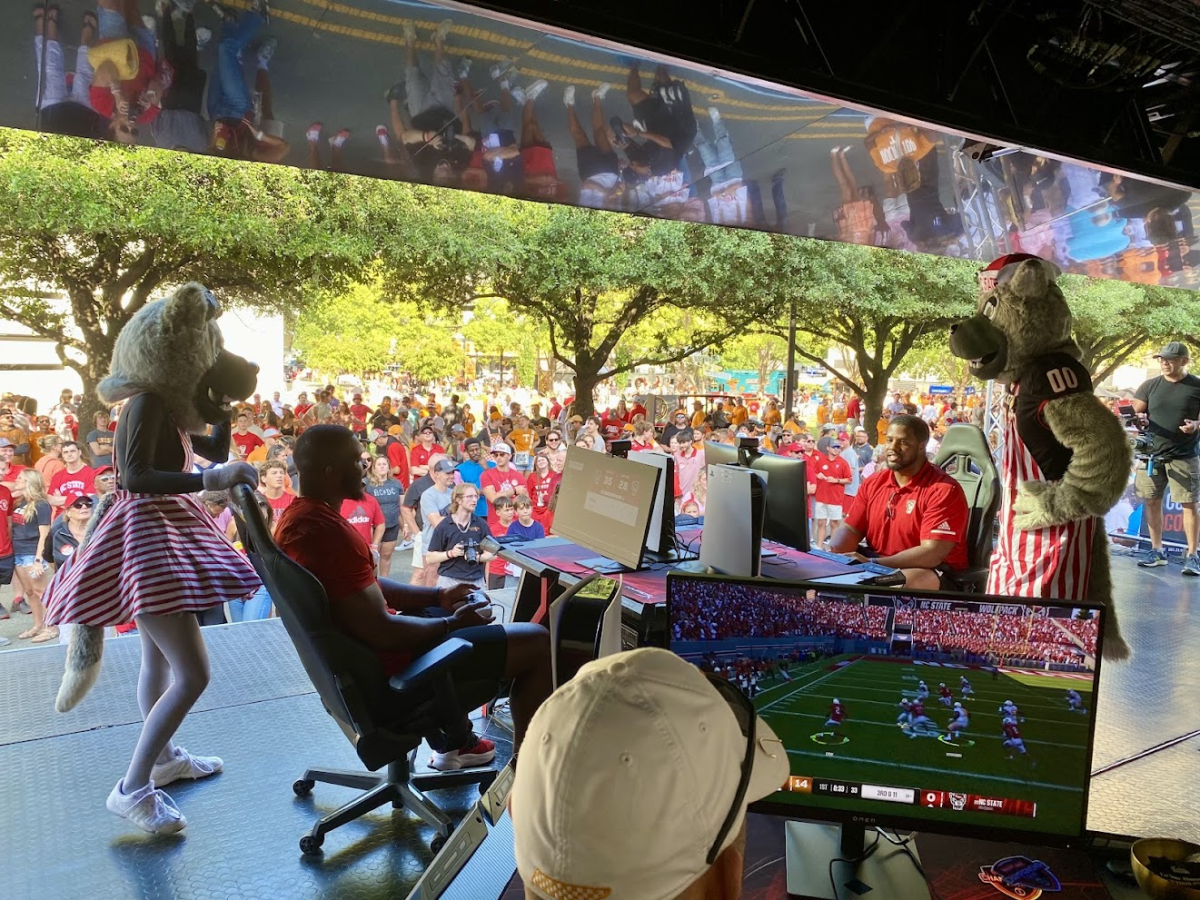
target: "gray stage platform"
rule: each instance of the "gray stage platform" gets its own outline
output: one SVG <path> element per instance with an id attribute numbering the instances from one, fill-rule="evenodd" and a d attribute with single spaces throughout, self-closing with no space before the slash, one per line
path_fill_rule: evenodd
<path id="1" fill-rule="evenodd" d="M 431 831 L 401 813 L 379 812 L 329 835 L 323 856 L 308 861 L 299 853 L 297 841 L 319 814 L 337 807 L 354 792 L 320 784 L 310 799 L 295 799 L 290 786 L 308 765 L 358 766 L 353 750 L 322 709 L 277 619 L 205 629 L 213 668 L 213 682 L 180 734 L 182 744 L 198 752 L 222 755 L 227 771 L 210 780 L 170 788 L 190 822 L 183 837 L 157 838 L 138 832 L 104 810 L 105 796 L 122 773 L 140 724 L 134 691 L 140 648 L 135 637 L 109 641 L 101 681 L 81 706 L 65 716 L 52 712 L 66 648 L 46 646 L 0 654 L 0 805 L 0 828 L 11 848 L 0 868 L 0 897 L 16 900 L 75 897 L 204 900 L 215 897 L 288 898 L 405 898 L 428 862 Z M 1136 659 L 1104 668 L 1089 828 L 1120 835 L 1172 835 L 1200 842 L 1200 816 L 1187 788 L 1200 778 L 1200 703 L 1200 667 L 1195 660 L 1200 641 L 1200 579 L 1181 579 L 1178 568 L 1138 571 L 1128 557 L 1114 560 L 1123 620 Z M 436 793 L 435 798 L 453 817 L 464 816 L 478 797 L 473 787 Z M 501 734 L 491 734 L 505 759 L 511 750 Z"/>

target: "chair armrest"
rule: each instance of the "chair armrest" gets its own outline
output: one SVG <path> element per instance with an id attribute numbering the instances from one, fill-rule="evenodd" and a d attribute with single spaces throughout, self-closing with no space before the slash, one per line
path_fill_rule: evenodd
<path id="1" fill-rule="evenodd" d="M 393 690 L 405 692 L 427 682 L 434 677 L 448 671 L 450 665 L 469 653 L 472 645 L 466 640 L 451 637 L 446 640 L 415 660 L 401 672 L 389 678 L 389 685 Z"/>

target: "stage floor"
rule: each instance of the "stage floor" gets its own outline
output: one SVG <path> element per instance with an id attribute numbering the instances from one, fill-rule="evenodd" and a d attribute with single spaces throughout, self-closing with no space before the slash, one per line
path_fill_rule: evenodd
<path id="1" fill-rule="evenodd" d="M 319 784 L 310 798 L 296 799 L 290 785 L 309 765 L 360 766 L 352 748 L 322 708 L 278 619 L 205 629 L 213 668 L 213 682 L 180 732 L 180 743 L 196 752 L 222 755 L 226 772 L 202 782 L 172 785 L 170 791 L 190 821 L 182 836 L 161 838 L 144 834 L 106 811 L 103 800 L 122 772 L 141 724 L 134 693 L 140 646 L 135 638 L 110 639 L 99 684 L 79 708 L 62 716 L 52 710 L 66 649 L 54 644 L 0 653 L 0 682 L 10 686 L 0 698 L 0 825 L 12 848 L 0 870 L 0 896 L 17 900 L 70 897 L 205 900 L 218 896 L 266 898 L 404 898 L 429 862 L 432 831 L 401 812 L 381 811 L 331 833 L 320 857 L 303 858 L 296 842 L 317 817 L 353 797 L 353 790 Z M 1089 828 L 1122 835 L 1171 835 L 1200 842 L 1200 813 L 1181 788 L 1200 779 L 1200 666 L 1194 661 L 1200 642 L 1200 579 L 1182 579 L 1178 566 L 1141 572 L 1128 556 L 1113 559 L 1123 625 L 1136 657 L 1129 663 L 1104 667 Z M 470 787 L 431 795 L 453 817 L 465 816 L 479 795 Z M 492 733 L 504 758 L 511 752 L 503 733 Z"/>

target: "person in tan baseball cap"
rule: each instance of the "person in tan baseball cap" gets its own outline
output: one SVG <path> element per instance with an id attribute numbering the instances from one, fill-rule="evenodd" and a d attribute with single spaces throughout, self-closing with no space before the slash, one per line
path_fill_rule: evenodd
<path id="1" fill-rule="evenodd" d="M 782 743 L 737 688 L 662 649 L 642 648 L 588 663 L 539 707 L 529 726 L 510 798 L 517 865 L 529 900 L 737 900 L 742 889 L 746 806 L 777 791 L 789 776 L 789 763 Z"/>

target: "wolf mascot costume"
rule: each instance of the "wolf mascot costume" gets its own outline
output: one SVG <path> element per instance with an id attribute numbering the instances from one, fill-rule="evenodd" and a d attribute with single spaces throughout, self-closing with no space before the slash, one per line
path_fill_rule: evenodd
<path id="1" fill-rule="evenodd" d="M 84 697 L 99 673 L 105 627 L 135 620 L 143 648 L 137 695 L 145 723 L 128 770 L 108 797 L 108 808 L 150 832 L 169 833 L 181 830 L 187 821 L 160 787 L 171 782 L 215 774 L 223 768 L 220 758 L 193 756 L 173 744 L 171 737 L 207 685 L 210 667 L 195 612 L 252 594 L 260 584 L 251 566 L 231 545 L 195 496 L 198 491 L 227 489 L 237 483 L 257 484 L 256 470 L 243 462 L 193 474 L 193 449 L 207 459 L 222 464 L 229 456 L 231 400 L 246 399 L 255 389 L 257 366 L 225 350 L 218 326 L 219 304 L 204 286 L 192 282 L 138 311 L 116 339 L 109 376 L 99 384 L 99 395 L 107 404 L 125 400 L 113 446 L 119 488 L 100 502 L 80 549 L 49 586 L 45 598 L 48 622 L 73 624 L 66 670 L 55 707 L 68 711 Z"/>
<path id="2" fill-rule="evenodd" d="M 1120 421 L 1095 397 L 1089 371 L 1080 363 L 1081 351 L 1071 336 L 1072 315 L 1055 280 L 1059 271 L 1049 262 L 1025 253 L 998 258 L 981 273 L 981 295 L 978 314 L 951 329 L 950 348 L 954 355 L 969 360 L 973 376 L 1007 385 L 1002 470 L 1004 486 L 998 545 L 991 559 L 987 592 L 993 594 L 1101 602 L 1107 606 L 1104 657 L 1122 660 L 1130 650 L 1120 635 L 1112 596 L 1107 537 L 1102 516 L 1118 501 L 1128 481 L 1133 453 Z"/>

